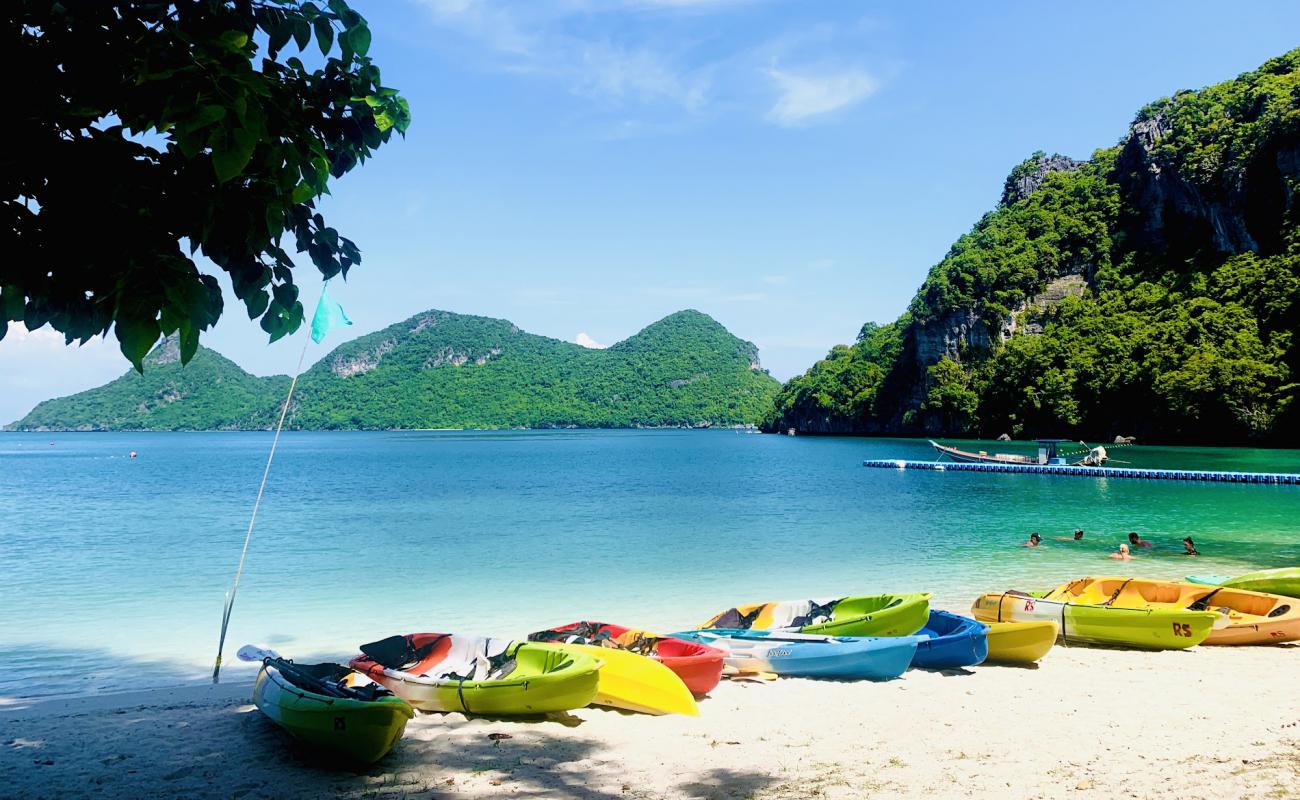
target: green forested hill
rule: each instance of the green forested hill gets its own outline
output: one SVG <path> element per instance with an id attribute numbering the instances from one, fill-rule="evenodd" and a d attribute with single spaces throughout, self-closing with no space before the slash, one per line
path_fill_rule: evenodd
<path id="1" fill-rule="evenodd" d="M 202 347 L 188 365 L 181 366 L 176 339 L 167 339 L 145 358 L 143 375 L 132 370 L 104 386 L 74 395 L 43 402 L 25 417 L 8 428 L 18 430 L 191 430 L 196 429 L 231 430 L 267 428 L 274 425 L 278 398 L 283 398 L 290 379 L 284 376 L 263 378 L 251 375 L 215 351 Z"/>
<path id="2" fill-rule="evenodd" d="M 708 316 L 692 310 L 675 313 L 605 351 L 526 333 L 504 320 L 430 311 L 339 346 L 301 376 L 286 427 L 309 429 L 477 428 L 574 426 L 595 427 L 754 423 L 769 409 L 778 383 L 759 368 L 755 345 L 738 339 Z M 204 350 L 185 368 L 176 363 L 174 345 L 165 342 L 149 357 L 143 377 L 132 372 L 101 388 L 42 403 L 12 429 L 214 429 L 265 428 L 273 424 L 288 378 L 255 378 L 215 352 Z"/>
<path id="3" fill-rule="evenodd" d="M 931 271 L 904 316 L 889 325 L 866 324 L 854 345 L 842 346 L 785 386 L 765 424 L 769 429 L 797 428 L 805 432 L 1060 435 L 1100 439 L 1122 434 L 1152 439 L 1207 442 L 1258 441 L 1300 444 L 1300 406 L 1295 402 L 1300 359 L 1300 52 L 1295 50 L 1231 81 L 1156 101 L 1141 110 L 1118 146 L 1097 151 L 1087 163 L 1038 153 L 1011 171 L 999 206 L 984 216 Z"/>

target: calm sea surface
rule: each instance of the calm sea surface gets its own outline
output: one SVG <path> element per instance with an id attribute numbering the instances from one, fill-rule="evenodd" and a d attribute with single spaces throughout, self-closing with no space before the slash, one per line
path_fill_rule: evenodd
<path id="1" fill-rule="evenodd" d="M 569 431 L 563 432 L 285 433 L 260 513 L 227 644 L 227 664 L 243 642 L 269 643 L 286 655 L 346 657 L 358 644 L 390 634 L 422 630 L 520 634 L 586 617 L 669 630 L 687 627 L 736 602 L 885 591 L 933 591 L 938 605 L 964 611 L 980 591 L 1044 587 L 1086 574 L 1106 574 L 1120 567 L 1105 556 L 1132 529 L 1158 545 L 1121 569 L 1140 575 L 1175 577 L 1190 573 L 1231 573 L 1300 563 L 1300 488 L 863 469 L 863 458 L 932 458 L 924 441 L 744 435 L 729 431 Z M 271 435 L 264 433 L 0 434 L 0 704 L 9 698 L 114 690 L 205 679 L 211 671 L 223 600 L 232 578 Z M 1112 451 L 1135 466 L 1300 472 L 1300 451 L 1131 447 Z M 1190 533 L 1205 556 L 1183 558 L 1179 540 Z M 1035 529 L 1049 540 L 1037 551 L 1018 546 Z M 1077 527 L 1087 532 L 1083 543 L 1052 541 Z"/>

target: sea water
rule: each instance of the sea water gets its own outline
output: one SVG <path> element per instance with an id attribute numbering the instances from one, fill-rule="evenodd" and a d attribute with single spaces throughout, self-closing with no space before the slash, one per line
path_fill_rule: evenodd
<path id="1" fill-rule="evenodd" d="M 694 625 L 732 604 L 772 599 L 904 591 L 933 591 L 936 605 L 964 612 L 981 591 L 1048 587 L 1077 576 L 1116 573 L 1172 578 L 1192 573 L 1232 573 L 1300 563 L 1300 488 L 1048 476 L 864 469 L 864 458 L 933 459 L 933 450 L 919 440 L 761 436 L 725 431 L 575 431 L 285 433 L 272 467 L 233 612 L 226 652 L 227 669 L 241 675 L 232 653 L 243 643 L 266 644 L 293 658 L 348 658 L 362 642 L 411 631 L 466 631 L 511 636 L 587 618 L 670 631 Z M 271 439 L 270 433 L 13 434 L 0 434 L 0 700 L 204 681 L 211 674 L 223 602 L 232 581 Z M 1113 448 L 1112 456 L 1139 467 L 1300 472 L 1300 451 L 1137 447 Z M 1124 564 L 1107 558 L 1131 530 L 1157 545 Z M 989 451 L 1033 452 L 1025 446 L 965 443 Z M 1180 556 L 1186 535 L 1194 536 L 1202 557 Z M 1046 539 L 1038 550 L 1020 547 L 1032 530 Z M 1056 540 L 1084 528 L 1083 542 Z"/>

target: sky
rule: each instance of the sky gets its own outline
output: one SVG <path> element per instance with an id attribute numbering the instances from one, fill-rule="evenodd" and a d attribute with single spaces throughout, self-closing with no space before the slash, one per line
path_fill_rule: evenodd
<path id="1" fill-rule="evenodd" d="M 343 341 L 432 308 L 508 319 L 527 331 L 592 346 L 612 345 L 677 309 L 698 308 L 759 347 L 763 365 L 781 380 L 802 372 L 837 343 L 851 342 L 864 322 L 894 320 L 950 244 L 995 205 L 1009 169 L 1037 149 L 1082 158 L 1119 140 L 1141 105 L 1174 92 L 1226 80 L 1300 44 L 1300 4 L 1292 2 L 1004 3 L 729 0 L 350 0 L 374 31 L 370 55 L 412 105 L 413 125 L 362 167 L 334 183 L 322 209 L 329 223 L 359 244 L 364 261 L 329 291 L 356 324 L 308 350 L 309 364 Z M 112 339 L 69 348 L 48 328 L 31 333 L 12 323 L 0 346 L 0 423 L 19 418 L 40 400 L 98 386 L 128 369 Z M 246 318 L 225 281 L 228 313 L 202 341 L 258 375 L 291 372 L 307 333 L 273 344 Z M 298 272 L 309 314 L 321 281 L 305 258 Z"/>

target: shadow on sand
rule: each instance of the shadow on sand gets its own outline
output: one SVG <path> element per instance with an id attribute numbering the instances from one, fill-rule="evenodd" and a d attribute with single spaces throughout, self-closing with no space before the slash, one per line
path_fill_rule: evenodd
<path id="1" fill-rule="evenodd" d="M 509 721 L 420 714 L 408 727 L 407 734 L 384 760 L 360 772 L 304 747 L 250 706 L 251 675 L 245 674 L 218 693 L 183 690 L 76 700 L 63 711 L 42 711 L 39 705 L 17 715 L 0 714 L 0 796 L 49 797 L 94 795 L 104 797 L 171 796 L 241 798 L 425 798 L 479 796 L 559 797 L 598 800 L 669 796 L 707 800 L 751 797 L 771 785 L 776 778 L 758 770 L 709 768 L 709 746 L 697 737 L 682 737 L 681 749 L 701 748 L 695 769 L 678 776 L 625 769 L 619 749 L 583 732 L 583 717 L 571 714 L 545 719 Z M 86 664 L 113 661 L 113 671 L 137 668 L 152 676 L 181 677 L 152 662 L 135 664 L 97 650 L 27 649 L 28 658 L 70 658 Z M 639 719 L 627 723 L 655 724 L 655 720 Z"/>

